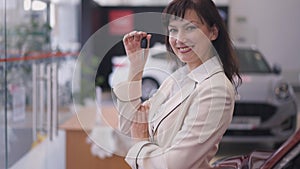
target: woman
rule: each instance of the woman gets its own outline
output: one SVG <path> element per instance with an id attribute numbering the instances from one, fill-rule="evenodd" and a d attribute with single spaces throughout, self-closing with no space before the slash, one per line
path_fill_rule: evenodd
<path id="1" fill-rule="evenodd" d="M 131 136 L 135 143 L 129 150 L 125 160 L 132 168 L 149 169 L 209 169 L 211 160 L 216 153 L 221 138 L 231 122 L 234 105 L 235 91 L 235 76 L 240 81 L 237 64 L 229 37 L 222 20 L 214 3 L 210 0 L 174 0 L 164 10 L 163 20 L 166 27 L 168 36 L 166 40 L 167 50 L 185 64 L 164 81 L 157 92 L 148 100 L 142 103 L 140 99 L 141 95 L 141 82 L 143 70 L 146 60 L 141 55 L 140 40 L 145 37 L 150 41 L 151 36 L 145 32 L 134 31 L 124 36 L 123 40 L 126 52 L 130 62 L 129 81 L 120 83 L 113 89 L 117 98 L 120 115 L 119 122 L 120 130 L 126 134 Z M 145 50 L 146 57 L 149 52 Z"/>

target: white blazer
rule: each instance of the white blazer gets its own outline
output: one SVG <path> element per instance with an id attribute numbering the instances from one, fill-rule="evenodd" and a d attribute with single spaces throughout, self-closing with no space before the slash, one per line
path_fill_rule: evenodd
<path id="1" fill-rule="evenodd" d="M 231 122 L 234 107 L 235 91 L 232 84 L 225 75 L 217 57 L 213 57 L 189 73 L 186 65 L 173 73 L 160 87 L 156 94 L 143 104 L 148 104 L 150 108 L 148 120 L 150 137 L 148 141 L 142 141 L 135 144 L 130 148 L 125 159 L 132 168 L 147 169 L 207 169 L 211 168 L 209 163 L 217 151 L 220 140 Z M 141 95 L 141 81 L 133 82 L 122 82 L 114 88 L 114 92 L 117 98 L 117 106 L 119 113 L 119 126 L 121 131 L 125 134 L 130 135 L 130 130 L 131 122 L 141 103 L 140 99 Z"/>

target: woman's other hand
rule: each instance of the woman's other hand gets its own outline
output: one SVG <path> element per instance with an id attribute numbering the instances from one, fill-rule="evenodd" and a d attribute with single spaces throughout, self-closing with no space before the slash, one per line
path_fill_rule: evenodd
<path id="1" fill-rule="evenodd" d="M 133 122 L 131 126 L 131 137 L 136 141 L 140 141 L 147 140 L 149 139 L 148 124 L 148 113 L 149 107 L 145 105 L 142 105 L 137 113 Z"/>

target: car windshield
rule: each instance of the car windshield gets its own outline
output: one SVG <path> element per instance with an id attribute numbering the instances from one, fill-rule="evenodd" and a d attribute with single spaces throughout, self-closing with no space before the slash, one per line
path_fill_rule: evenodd
<path id="1" fill-rule="evenodd" d="M 263 56 L 258 51 L 247 49 L 236 49 L 236 52 L 239 60 L 240 68 L 240 72 L 243 73 L 271 73 L 271 70 L 269 66 Z"/>

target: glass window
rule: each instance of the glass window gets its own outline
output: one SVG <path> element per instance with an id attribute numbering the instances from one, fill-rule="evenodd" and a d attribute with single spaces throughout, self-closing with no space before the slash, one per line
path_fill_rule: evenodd
<path id="1" fill-rule="evenodd" d="M 77 4 L 54 4 L 51 2 L 39 0 L 0 0 L 0 147 L 0 169 L 11 168 L 30 154 L 35 147 L 44 141 L 50 139 L 58 135 L 58 126 L 70 117 L 72 114 L 70 109 L 72 104 L 71 89 L 72 74 L 77 57 L 77 52 L 69 41 L 59 44 L 70 48 L 62 50 L 52 44 L 60 31 L 52 31 L 59 28 L 51 19 L 59 19 L 68 26 L 69 22 L 70 13 L 69 8 L 77 12 L 71 13 L 74 15 L 79 12 L 74 9 L 78 8 Z M 69 15 L 61 15 L 53 17 L 57 13 L 57 10 L 66 11 Z M 44 152 L 40 152 L 42 159 L 47 153 L 47 147 Z M 50 12 L 54 5 L 61 8 Z M 25 163 L 34 165 L 34 161 Z M 70 31 L 64 27 L 63 31 Z M 72 23 L 77 21 L 75 17 Z M 76 32 L 71 35 L 77 36 Z M 47 161 L 46 158 L 40 161 Z M 24 168 L 32 168 L 28 166 Z"/>
<path id="2" fill-rule="evenodd" d="M 5 74 L 4 67 L 5 69 L 5 64 L 3 61 L 5 58 L 5 16 L 4 12 L 5 0 L 0 0 L 0 61 L 1 59 L 0 64 L 0 169 L 1 169 L 5 168 L 6 162 L 6 131 L 5 118 L 6 114 L 5 109 L 5 89 L 6 91 L 5 82 Z"/>
<path id="3" fill-rule="evenodd" d="M 271 70 L 269 66 L 263 56 L 258 51 L 246 49 L 237 49 L 236 51 L 238 58 L 240 66 L 240 72 L 243 73 L 271 73 Z"/>

